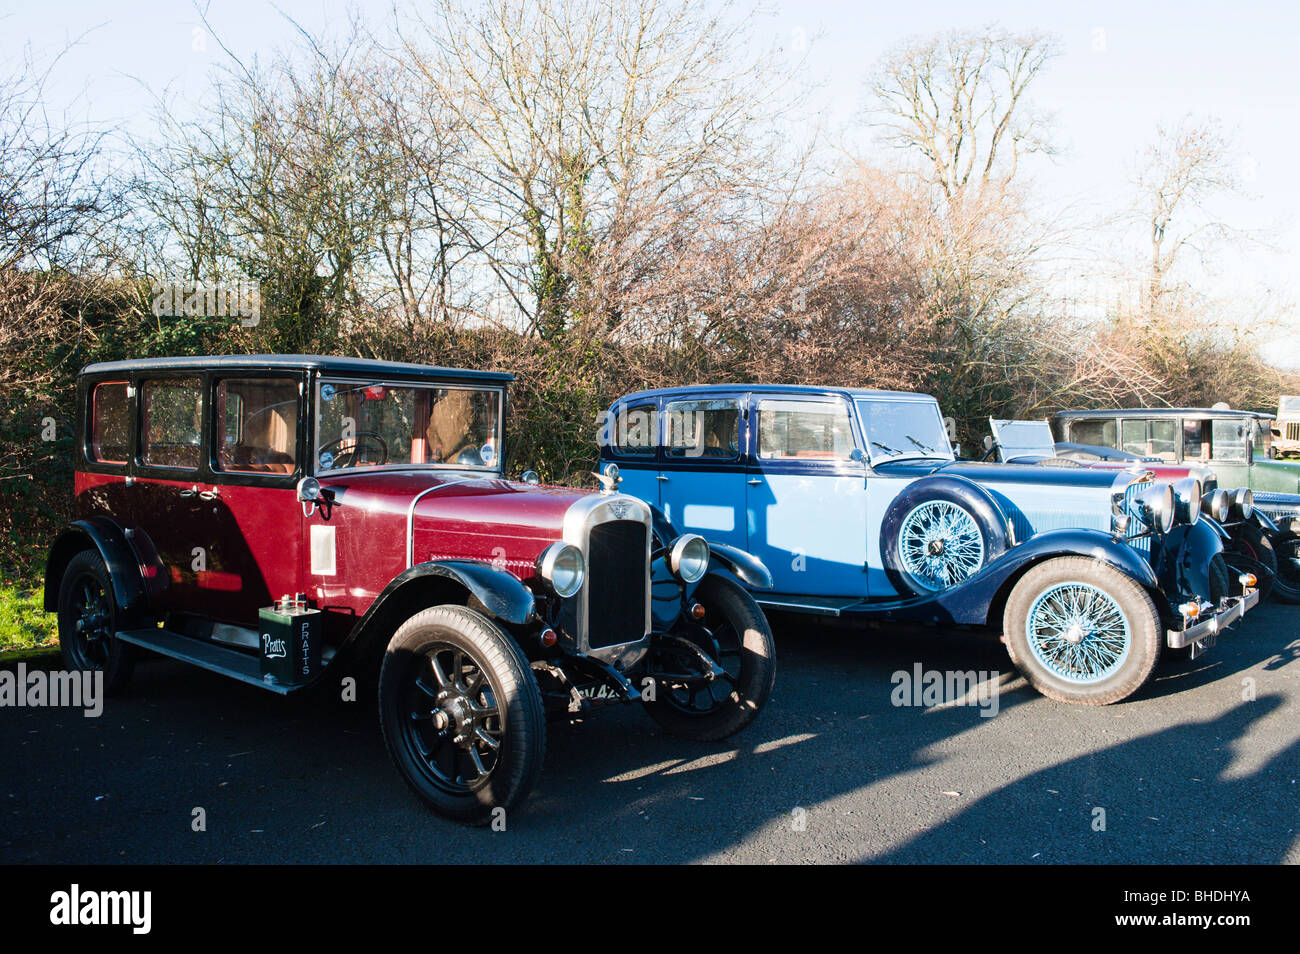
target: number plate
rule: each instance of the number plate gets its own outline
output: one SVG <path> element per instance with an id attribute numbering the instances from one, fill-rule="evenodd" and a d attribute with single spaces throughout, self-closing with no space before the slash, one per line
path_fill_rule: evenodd
<path id="1" fill-rule="evenodd" d="M 1217 641 L 1217 633 L 1207 635 L 1190 646 L 1190 658 L 1195 659 L 1216 645 Z"/>

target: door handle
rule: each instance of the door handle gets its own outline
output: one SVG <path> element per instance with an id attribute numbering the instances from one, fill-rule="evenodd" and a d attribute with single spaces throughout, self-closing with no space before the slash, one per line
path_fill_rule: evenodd
<path id="1" fill-rule="evenodd" d="M 655 478 L 659 481 L 663 481 L 665 482 L 669 480 L 668 476 L 660 474 Z"/>
<path id="2" fill-rule="evenodd" d="M 763 480 L 756 478 L 752 478 L 747 481 L 748 486 L 757 486 L 761 484 Z"/>
<path id="3" fill-rule="evenodd" d="M 183 498 L 192 498 L 198 495 L 197 487 L 185 489 L 180 491 L 179 496 Z"/>
<path id="4" fill-rule="evenodd" d="M 206 501 L 214 501 L 220 499 L 221 496 L 219 491 L 214 488 L 213 490 L 200 492 L 197 496 Z"/>

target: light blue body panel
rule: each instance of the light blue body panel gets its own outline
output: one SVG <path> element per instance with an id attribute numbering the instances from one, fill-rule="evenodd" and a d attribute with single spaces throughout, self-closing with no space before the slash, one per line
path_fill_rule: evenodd
<path id="1" fill-rule="evenodd" d="M 693 467 L 672 467 L 670 462 L 660 473 L 658 503 L 665 515 L 680 531 L 700 534 L 707 539 L 754 552 L 747 544 L 748 532 L 745 512 L 746 476 L 742 470 L 717 473 Z"/>
<path id="2" fill-rule="evenodd" d="M 827 474 L 767 473 L 754 473 L 747 488 L 748 551 L 763 561 L 773 575 L 773 589 L 781 593 L 867 597 L 868 587 L 864 545 L 868 537 L 868 494 L 864 493 L 864 477 Z"/>

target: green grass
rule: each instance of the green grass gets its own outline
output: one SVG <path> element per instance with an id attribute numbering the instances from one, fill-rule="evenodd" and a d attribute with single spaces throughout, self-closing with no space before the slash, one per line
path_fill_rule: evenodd
<path id="1" fill-rule="evenodd" d="M 30 579 L 16 582 L 0 581 L 0 655 L 16 651 L 57 646 L 56 616 L 45 612 L 42 605 L 43 601 L 41 581 Z"/>

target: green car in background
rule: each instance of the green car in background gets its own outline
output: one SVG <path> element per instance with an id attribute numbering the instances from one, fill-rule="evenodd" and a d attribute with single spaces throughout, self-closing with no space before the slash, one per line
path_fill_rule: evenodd
<path id="1" fill-rule="evenodd" d="M 1279 563 L 1275 594 L 1289 602 L 1300 602 L 1300 461 L 1274 460 L 1272 415 L 1217 406 L 1208 409 L 1156 408 L 1057 412 L 1051 423 L 1057 441 L 1118 449 L 1141 457 L 1170 463 L 1207 465 L 1214 471 L 1220 487 L 1247 487 L 1253 492 L 1255 508 L 1273 524 L 1269 536 Z"/>

